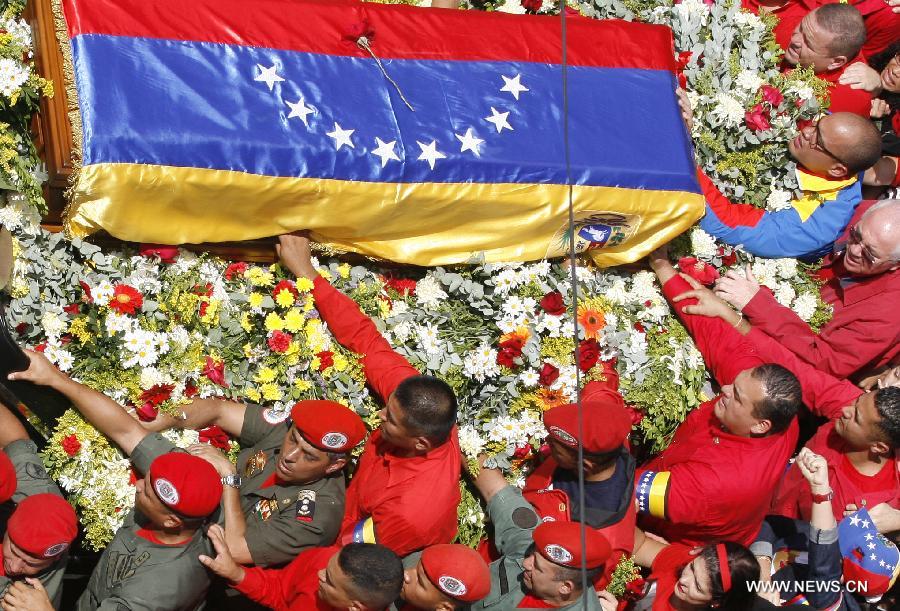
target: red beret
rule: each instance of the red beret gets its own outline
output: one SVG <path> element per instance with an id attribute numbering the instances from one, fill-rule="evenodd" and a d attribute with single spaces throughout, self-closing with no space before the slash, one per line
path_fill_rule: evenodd
<path id="1" fill-rule="evenodd" d="M 0 504 L 9 500 L 15 492 L 17 485 L 17 480 L 15 468 L 5 452 L 0 449 Z"/>
<path id="2" fill-rule="evenodd" d="M 598 401 L 600 395 L 594 394 L 591 400 L 582 404 L 584 412 L 583 425 L 583 451 L 598 454 L 612 451 L 623 446 L 632 427 L 632 420 L 625 408 L 621 397 L 618 392 L 608 391 L 603 401 Z M 544 412 L 543 421 L 550 437 L 571 448 L 578 448 L 578 404 L 569 404 L 556 407 Z"/>
<path id="3" fill-rule="evenodd" d="M 460 544 L 440 544 L 428 547 L 423 551 L 420 561 L 427 576 L 440 591 L 451 598 L 464 602 L 478 602 L 490 593 L 490 573 L 487 565 L 479 553 L 472 549 Z"/>
<path id="4" fill-rule="evenodd" d="M 291 417 L 294 425 L 310 444 L 321 450 L 331 452 L 347 452 L 363 440 L 366 434 L 366 428 L 361 418 L 351 409 L 336 402 L 325 400 L 307 400 L 296 403 L 291 410 Z"/>
<path id="5" fill-rule="evenodd" d="M 151 464 L 148 478 L 157 496 L 167 507 L 184 516 L 197 518 L 207 516 L 219 505 L 223 490 L 220 476 L 212 465 L 202 458 L 182 452 L 169 452 L 156 458 Z"/>
<path id="6" fill-rule="evenodd" d="M 58 555 L 67 549 L 77 534 L 77 518 L 74 510 L 68 502 L 57 494 L 44 493 L 28 496 L 18 504 L 8 522 L 7 533 L 14 544 L 32 556 L 50 558 Z"/>
<path id="7" fill-rule="evenodd" d="M 576 522 L 563 522 L 554 521 L 541 523 L 533 532 L 533 538 L 536 549 L 542 556 L 553 563 L 572 568 L 581 568 L 582 557 L 586 558 L 586 566 L 588 570 L 602 566 L 611 555 L 611 547 L 606 537 L 599 532 L 589 527 L 585 527 L 585 540 L 586 550 L 582 555 L 581 540 L 581 524 Z"/>

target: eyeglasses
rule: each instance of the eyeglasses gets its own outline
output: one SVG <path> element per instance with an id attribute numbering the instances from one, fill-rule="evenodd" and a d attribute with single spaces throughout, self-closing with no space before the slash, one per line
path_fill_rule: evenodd
<path id="1" fill-rule="evenodd" d="M 848 236 L 848 245 L 860 245 L 863 259 L 871 266 L 876 265 L 879 261 L 879 257 L 874 256 L 869 249 L 869 247 L 863 243 L 863 237 L 857 223 L 855 224 L 849 229 Z"/>
<path id="2" fill-rule="evenodd" d="M 828 155 L 837 161 L 845 165 L 850 165 L 838 156 L 824 146 L 821 133 L 821 127 L 823 119 L 819 119 L 815 124 L 815 142 L 811 144 L 812 148 L 813 148 Z"/>

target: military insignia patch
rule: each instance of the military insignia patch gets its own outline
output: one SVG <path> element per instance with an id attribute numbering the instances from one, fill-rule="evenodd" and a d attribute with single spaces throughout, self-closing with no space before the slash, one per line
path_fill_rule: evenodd
<path id="1" fill-rule="evenodd" d="M 309 490 L 301 490 L 298 494 L 298 499 L 296 507 L 296 515 L 295 517 L 297 521 L 312 522 L 314 517 L 316 502 L 316 495 L 315 491 Z"/>
<path id="2" fill-rule="evenodd" d="M 282 422 L 287 419 L 289 413 L 285 411 L 277 411 L 270 408 L 265 408 L 262 412 L 262 416 L 265 421 L 270 424 L 274 425 Z"/>
<path id="3" fill-rule="evenodd" d="M 560 441 L 565 444 L 572 447 L 577 447 L 578 443 L 575 437 L 566 431 L 556 426 L 550 426 L 547 431 Z"/>
<path id="4" fill-rule="evenodd" d="M 278 508 L 277 500 L 273 499 L 272 500 L 266 499 L 260 499 L 255 506 L 255 512 L 262 521 L 267 521 Z"/>
<path id="5" fill-rule="evenodd" d="M 155 490 L 160 499 L 168 505 L 177 505 L 179 501 L 179 495 L 173 484 L 164 478 L 157 478 L 154 483 Z"/>
<path id="6" fill-rule="evenodd" d="M 63 552 L 68 547 L 67 543 L 62 542 L 50 546 L 45 550 L 43 554 L 44 558 L 49 558 L 57 555 Z"/>
<path id="7" fill-rule="evenodd" d="M 466 594 L 467 589 L 464 583 L 455 577 L 445 575 L 438 577 L 438 585 L 442 591 L 451 596 L 457 598 Z"/>
<path id="8" fill-rule="evenodd" d="M 249 458 L 244 468 L 244 477 L 249 477 L 262 471 L 267 461 L 267 455 L 265 451 L 260 450 Z"/>
<path id="9" fill-rule="evenodd" d="M 333 449 L 337 449 L 342 447 L 349 441 L 345 434 L 338 432 L 329 432 L 323 436 L 321 442 L 326 448 Z"/>
<path id="10" fill-rule="evenodd" d="M 553 544 L 545 546 L 544 551 L 546 556 L 553 561 L 560 564 L 571 562 L 574 559 L 571 553 L 560 545 Z"/>

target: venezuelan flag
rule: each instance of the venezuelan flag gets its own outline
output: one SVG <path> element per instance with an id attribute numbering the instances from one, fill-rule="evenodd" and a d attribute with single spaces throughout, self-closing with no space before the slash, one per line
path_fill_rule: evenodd
<path id="1" fill-rule="evenodd" d="M 336 248 L 423 266 L 471 261 L 531 260 L 566 254 L 570 238 L 603 266 L 633 261 L 685 230 L 703 214 L 704 204 L 694 170 L 691 144 L 677 109 L 671 32 L 663 26 L 572 18 L 568 23 L 568 83 L 570 168 L 576 223 L 574 233 L 568 229 L 568 193 L 562 120 L 563 99 L 560 19 L 326 0 L 62 0 L 77 100 L 74 126 L 81 158 L 66 221 L 76 236 L 102 229 L 123 240 L 168 243 L 245 240 L 308 227 L 316 239 Z"/>

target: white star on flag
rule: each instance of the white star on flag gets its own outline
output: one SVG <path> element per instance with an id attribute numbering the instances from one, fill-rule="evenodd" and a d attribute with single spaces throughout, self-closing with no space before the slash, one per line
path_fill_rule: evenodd
<path id="1" fill-rule="evenodd" d="M 336 121 L 334 124 L 334 130 L 325 134 L 334 140 L 335 150 L 339 150 L 345 145 L 351 148 L 355 148 L 355 146 L 351 139 L 351 135 L 356 131 L 352 129 L 342 129 L 340 125 Z"/>
<path id="2" fill-rule="evenodd" d="M 875 549 L 876 545 L 875 544 L 870 542 L 870 544 L 869 542 L 867 546 L 869 550 L 874 549 Z"/>
<path id="3" fill-rule="evenodd" d="M 432 142 L 427 145 L 419 141 L 416 142 L 420 147 L 422 152 L 418 158 L 418 160 L 424 160 L 428 162 L 431 170 L 434 170 L 436 160 L 446 158 L 446 155 L 438 151 L 436 147 L 436 140 L 432 140 Z"/>
<path id="4" fill-rule="evenodd" d="M 509 115 L 509 111 L 500 113 L 493 107 L 491 107 L 492 116 L 488 117 L 485 117 L 485 120 L 494 124 L 497 130 L 499 134 L 505 128 L 513 130 L 507 119 Z"/>
<path id="5" fill-rule="evenodd" d="M 275 82 L 281 82 L 285 79 L 277 74 L 276 73 L 276 66 L 274 63 L 271 67 L 265 68 L 260 64 L 256 64 L 260 71 L 260 74 L 254 78 L 255 81 L 260 82 L 264 82 L 267 84 L 270 91 L 273 89 Z"/>
<path id="6" fill-rule="evenodd" d="M 862 528 L 867 529 L 869 528 L 869 524 L 870 524 L 867 520 L 863 520 L 861 523 Z"/>
<path id="7" fill-rule="evenodd" d="M 284 101 L 291 109 L 288 119 L 296 117 L 300 118 L 308 129 L 309 126 L 308 121 L 308 114 L 315 114 L 316 110 L 312 107 L 306 106 L 304 98 L 301 96 L 297 102 L 293 103 L 286 100 Z"/>
<path id="8" fill-rule="evenodd" d="M 870 534 L 872 533 L 867 533 L 865 536 L 865 540 L 870 541 L 874 538 L 874 535 Z"/>
<path id="9" fill-rule="evenodd" d="M 859 517 L 855 515 L 851 515 L 849 519 L 850 519 L 850 524 L 853 526 L 858 526 L 860 519 Z"/>
<path id="10" fill-rule="evenodd" d="M 501 75 L 501 77 L 504 81 L 504 85 L 500 91 L 505 91 L 511 93 L 517 101 L 521 92 L 529 91 L 529 89 L 522 85 L 520 80 L 522 75 L 518 74 L 512 78 Z"/>
<path id="11" fill-rule="evenodd" d="M 378 137 L 375 138 L 377 146 L 371 153 L 381 158 L 381 164 L 383 169 L 389 160 L 395 160 L 399 161 L 400 159 L 394 151 L 394 147 L 397 141 L 384 142 Z"/>
<path id="12" fill-rule="evenodd" d="M 468 151 L 473 152 L 475 156 L 480 156 L 479 146 L 485 141 L 473 135 L 473 130 L 470 126 L 464 135 L 455 134 L 456 138 L 460 141 L 461 145 L 460 153 Z"/>
<path id="13" fill-rule="evenodd" d="M 877 560 L 877 557 L 874 553 L 870 555 L 870 559 L 874 561 Z"/>
<path id="14" fill-rule="evenodd" d="M 882 559 L 879 563 L 879 564 L 881 567 L 885 567 L 885 563 L 886 564 Z"/>

